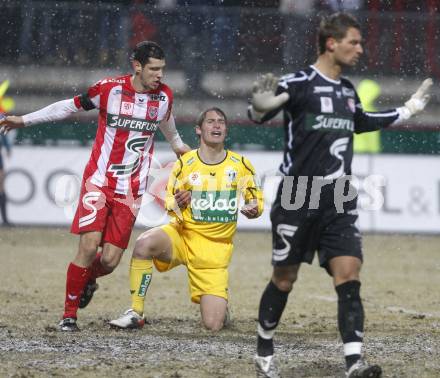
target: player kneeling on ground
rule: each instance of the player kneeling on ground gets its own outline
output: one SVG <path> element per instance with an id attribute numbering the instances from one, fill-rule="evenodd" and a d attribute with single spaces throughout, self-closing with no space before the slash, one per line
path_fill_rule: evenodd
<path id="1" fill-rule="evenodd" d="M 153 263 L 161 273 L 182 264 L 187 266 L 191 299 L 194 303 L 199 303 L 203 324 L 208 330 L 219 331 L 223 326 L 227 315 L 228 287 L 228 266 L 231 258 L 233 246 L 232 239 L 236 229 L 239 197 L 243 196 L 245 203 L 240 211 L 248 218 L 255 218 L 261 215 L 263 208 L 262 193 L 256 182 L 254 168 L 246 158 L 224 148 L 224 142 L 227 132 L 226 117 L 223 111 L 217 108 L 211 108 L 201 113 L 197 121 L 196 132 L 200 139 L 200 147 L 183 155 L 175 164 L 168 182 L 166 206 L 172 218 L 169 224 L 149 230 L 138 237 L 133 253 L 130 268 L 130 288 L 132 299 L 132 308 L 126 311 L 120 318 L 111 321 L 110 325 L 121 328 L 141 328 L 144 323 L 144 307 L 145 295 L 151 280 Z"/>

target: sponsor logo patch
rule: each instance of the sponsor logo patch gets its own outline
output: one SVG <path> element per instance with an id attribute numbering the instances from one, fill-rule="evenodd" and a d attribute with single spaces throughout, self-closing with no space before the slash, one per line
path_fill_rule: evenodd
<path id="1" fill-rule="evenodd" d="M 120 95 L 121 94 L 125 96 L 130 98 L 131 97 L 132 99 L 133 95 L 133 92 L 126 91 L 126 90 L 117 89 L 113 92 L 117 95 Z"/>
<path id="2" fill-rule="evenodd" d="M 325 93 L 329 93 L 333 92 L 333 87 L 331 86 L 316 86 L 315 85 L 313 94 Z"/>
<path id="3" fill-rule="evenodd" d="M 125 80 L 124 79 L 120 79 L 108 78 L 109 79 L 105 79 L 101 81 L 101 84 L 112 83 L 124 84 L 125 82 Z"/>
<path id="4" fill-rule="evenodd" d="M 230 183 L 234 182 L 236 179 L 237 175 L 237 171 L 234 169 L 229 167 L 225 169 L 225 173 L 227 181 Z"/>
<path id="5" fill-rule="evenodd" d="M 201 176 L 199 172 L 193 172 L 189 175 L 188 180 L 191 185 L 192 185 L 196 186 L 201 185 Z"/>
<path id="6" fill-rule="evenodd" d="M 148 141 L 151 136 L 147 135 L 145 136 L 137 137 L 127 140 L 125 145 L 125 149 L 135 154 L 136 158 L 130 162 L 118 164 L 111 164 L 108 171 L 113 173 L 113 177 L 120 177 L 132 175 L 139 168 L 140 164 L 140 159 L 143 153 L 142 151 L 145 145 Z"/>
<path id="7" fill-rule="evenodd" d="M 158 114 L 158 108 L 157 106 L 153 106 L 149 105 L 147 109 L 147 114 L 150 119 L 157 118 Z"/>
<path id="8" fill-rule="evenodd" d="M 332 98 L 330 97 L 320 97 L 321 105 L 321 112 L 324 113 L 333 113 L 334 111 Z"/>
<path id="9" fill-rule="evenodd" d="M 138 293 L 138 296 L 143 297 L 144 297 L 151 281 L 151 274 L 146 274 L 145 272 L 142 276 L 142 278 Z"/>
<path id="10" fill-rule="evenodd" d="M 107 126 L 110 127 L 128 130 L 129 131 L 135 131 L 144 132 L 146 131 L 155 132 L 157 128 L 160 121 L 152 120 L 139 119 L 125 116 L 114 115 L 108 114 L 107 117 Z"/>
<path id="11" fill-rule="evenodd" d="M 149 97 L 151 101 L 166 101 L 166 97 L 164 95 L 156 94 L 150 94 Z"/>
<path id="12" fill-rule="evenodd" d="M 96 219 L 98 211 L 97 204 L 98 200 L 99 200 L 102 193 L 98 191 L 89 192 L 84 195 L 82 199 L 83 207 L 91 212 L 89 214 L 79 218 L 79 228 L 84 227 L 89 225 L 93 223 Z"/>
<path id="13" fill-rule="evenodd" d="M 306 120 L 306 129 L 311 130 L 336 131 L 341 131 L 354 132 L 354 123 L 352 119 L 334 117 L 330 117 L 326 115 L 318 115 L 308 114 Z"/>
<path id="14" fill-rule="evenodd" d="M 122 101 L 121 106 L 120 114 L 122 115 L 126 115 L 130 116 L 133 115 L 134 104 L 130 102 L 128 102 Z"/>
<path id="15" fill-rule="evenodd" d="M 235 222 L 237 218 L 238 202 L 236 189 L 229 191 L 192 191 L 191 206 L 193 220 L 198 221 L 205 222 L 226 223 Z"/>
<path id="16" fill-rule="evenodd" d="M 347 97 L 354 97 L 355 95 L 355 94 L 354 90 L 349 88 L 343 87 L 342 88 L 342 94 Z"/>
<path id="17" fill-rule="evenodd" d="M 347 105 L 351 112 L 354 113 L 355 113 L 356 109 L 355 104 L 355 100 L 352 98 L 348 98 L 347 101 Z"/>

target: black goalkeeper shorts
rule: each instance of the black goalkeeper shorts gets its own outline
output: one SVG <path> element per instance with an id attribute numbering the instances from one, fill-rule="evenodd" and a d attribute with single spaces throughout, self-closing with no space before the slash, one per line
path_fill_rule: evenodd
<path id="1" fill-rule="evenodd" d="M 343 212 L 339 214 L 333 206 L 311 210 L 306 208 L 297 210 L 286 210 L 281 205 L 280 195 L 278 195 L 272 207 L 271 213 L 273 249 L 272 254 L 272 265 L 277 266 L 295 265 L 305 262 L 311 264 L 314 258 L 315 252 L 318 252 L 319 264 L 329 272 L 328 263 L 333 257 L 344 256 L 353 256 L 363 260 L 361 235 L 355 223 L 358 217 L 356 209 L 356 201 L 348 203 Z"/>

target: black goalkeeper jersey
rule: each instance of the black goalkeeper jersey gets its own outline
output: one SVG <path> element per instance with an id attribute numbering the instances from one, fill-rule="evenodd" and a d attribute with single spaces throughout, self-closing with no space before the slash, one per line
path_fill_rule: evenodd
<path id="1" fill-rule="evenodd" d="M 351 174 L 351 166 L 353 155 L 353 133 L 359 133 L 377 130 L 388 126 L 399 118 L 399 114 L 396 108 L 388 111 L 371 113 L 363 111 L 359 98 L 352 83 L 343 77 L 338 81 L 326 77 L 314 67 L 310 67 L 297 73 L 283 76 L 280 80 L 276 93 L 289 92 L 290 99 L 281 107 L 270 112 L 263 117 L 261 123 L 275 117 L 279 111 L 283 109 L 285 141 L 283 161 L 279 169 L 282 174 L 292 176 L 320 176 L 326 179 L 336 179 L 342 176 Z"/>

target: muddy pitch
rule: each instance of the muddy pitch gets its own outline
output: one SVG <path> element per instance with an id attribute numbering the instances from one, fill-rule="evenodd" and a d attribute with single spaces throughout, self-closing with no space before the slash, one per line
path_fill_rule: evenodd
<path id="1" fill-rule="evenodd" d="M 64 229 L 13 228 L 0 230 L 0 304 L 0 377 L 33 377 L 62 376 L 91 377 L 255 377 L 252 360 L 256 341 L 255 330 L 259 298 L 270 276 L 270 233 L 237 233 L 236 246 L 230 272 L 230 300 L 233 324 L 216 335 L 201 329 L 198 307 L 190 302 L 185 268 L 178 268 L 168 273 L 154 273 L 148 296 L 146 311 L 148 323 L 141 331 L 119 331 L 109 328 L 107 322 L 129 307 L 128 278 L 128 264 L 131 252 L 130 246 L 120 266 L 112 275 L 100 279 L 100 288 L 90 305 L 79 313 L 80 334 L 64 334 L 57 331 L 57 324 L 62 312 L 66 267 L 76 251 L 77 238 Z M 365 262 L 362 274 L 362 294 L 366 315 L 365 353 L 368 359 L 382 365 L 385 377 L 440 377 L 440 237 L 381 235 L 364 237 Z M 336 298 L 330 278 L 315 264 L 302 267 L 276 335 L 276 352 L 283 377 L 343 377 L 342 345 L 336 327 Z"/>

